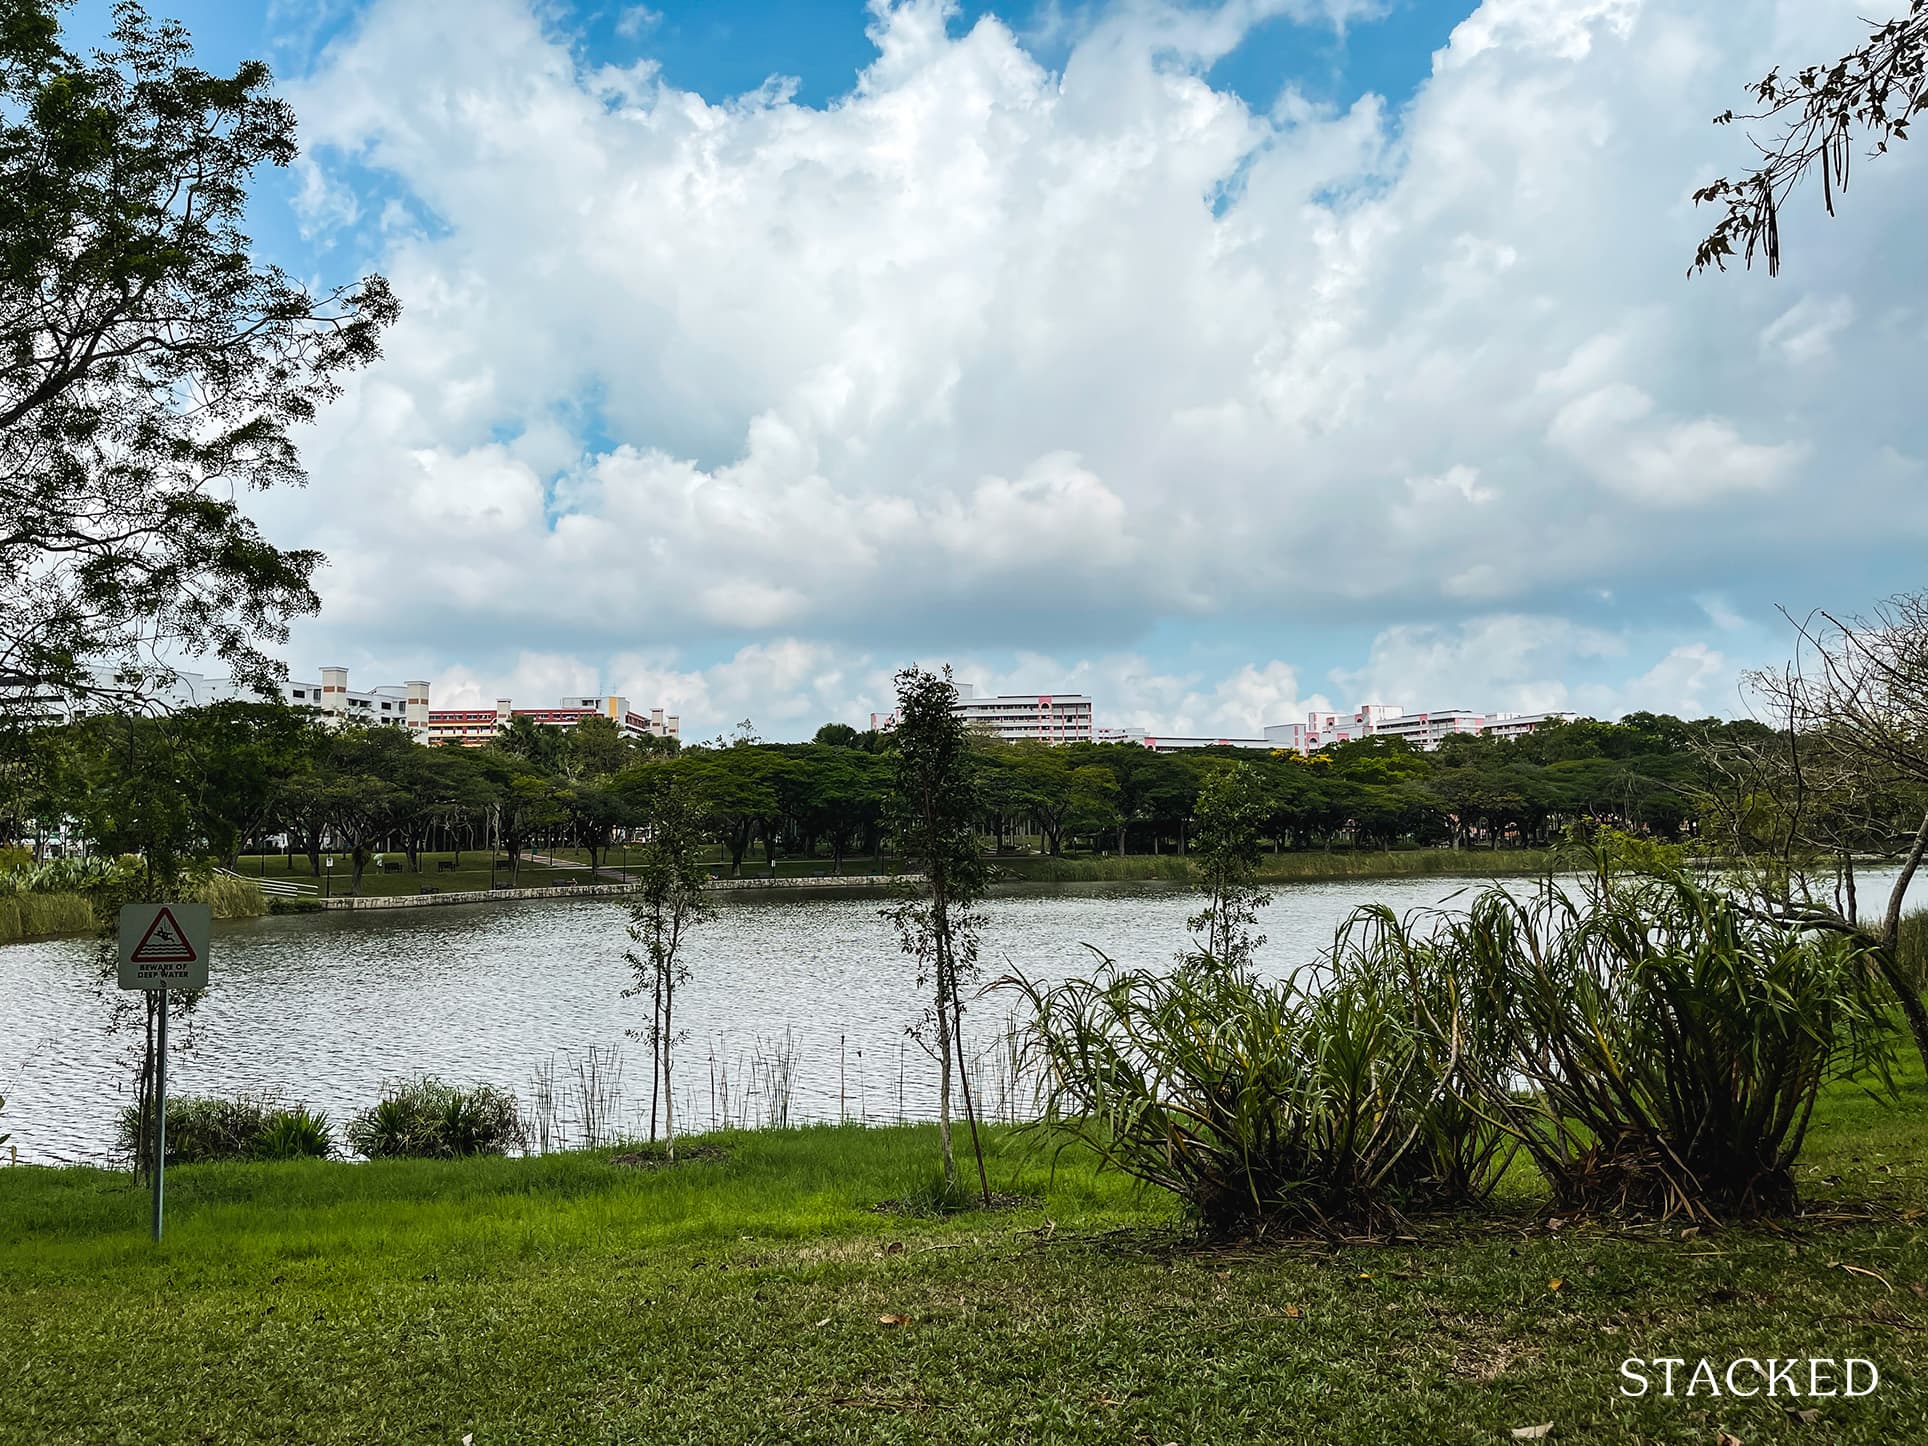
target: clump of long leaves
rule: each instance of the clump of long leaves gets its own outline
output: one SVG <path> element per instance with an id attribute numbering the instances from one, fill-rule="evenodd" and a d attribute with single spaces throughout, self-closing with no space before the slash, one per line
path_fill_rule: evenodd
<path id="1" fill-rule="evenodd" d="M 269 1095 L 244 1094 L 232 1097 L 194 1096 L 170 1096 L 166 1102 L 166 1157 L 168 1165 L 254 1159 L 258 1143 L 272 1118 L 285 1113 Z M 131 1105 L 122 1111 L 118 1124 L 118 1144 L 122 1154 L 132 1157 L 141 1138 L 141 1110 Z"/>
<path id="2" fill-rule="evenodd" d="M 1462 981 L 1487 1041 L 1461 1053 L 1457 1094 L 1526 1149 L 1562 1206 L 1720 1220 L 1784 1211 L 1795 1202 L 1793 1171 L 1817 1095 L 1830 1078 L 1872 1075 L 1887 1085 L 1892 1031 L 1875 974 L 1853 941 L 1801 933 L 1755 918 L 1741 901 L 1675 873 L 1618 874 L 1603 862 L 1591 879 L 1544 885 L 1522 897 L 1500 886 L 1485 891 L 1465 913 L 1442 915 L 1429 939 L 1406 936 L 1408 947 L 1431 954 L 1435 971 Z"/>
<path id="3" fill-rule="evenodd" d="M 368 1158 L 416 1157 L 449 1158 L 502 1154 L 524 1147 L 526 1136 L 515 1096 L 484 1084 L 461 1090 L 429 1075 L 390 1084 L 379 1102 L 355 1115 L 345 1130 L 351 1147 Z"/>
<path id="4" fill-rule="evenodd" d="M 1429 945 L 1416 920 L 1403 920 L 1383 904 L 1358 908 L 1339 930 L 1332 955 L 1335 970 L 1343 976 L 1374 980 L 1384 995 L 1408 1013 L 1410 1038 L 1424 1090 L 1410 1100 L 1418 1133 L 1397 1174 L 1411 1197 L 1439 1207 L 1475 1205 L 1490 1197 L 1519 1149 L 1517 1141 L 1481 1105 L 1484 1086 L 1506 1049 L 1504 1026 L 1476 995 L 1475 981 Z"/>
<path id="5" fill-rule="evenodd" d="M 299 1107 L 274 1111 L 268 1116 L 252 1144 L 252 1158 L 263 1160 L 282 1160 L 329 1157 L 333 1149 L 332 1127 L 326 1114 Z"/>
<path id="6" fill-rule="evenodd" d="M 1368 976 L 1341 972 L 1310 987 L 1294 981 L 1268 982 L 1199 958 L 1168 974 L 1121 969 L 1103 955 L 1096 976 L 1047 986 L 1011 979 L 1031 1006 L 1025 1047 L 1041 1081 L 1037 1129 L 1089 1145 L 1106 1165 L 1175 1194 L 1202 1230 L 1220 1235 L 1275 1223 L 1329 1233 L 1376 1229 L 1392 1222 L 1413 1198 L 1413 1172 L 1406 1168 L 1432 1088 L 1412 1016 L 1384 986 Z"/>

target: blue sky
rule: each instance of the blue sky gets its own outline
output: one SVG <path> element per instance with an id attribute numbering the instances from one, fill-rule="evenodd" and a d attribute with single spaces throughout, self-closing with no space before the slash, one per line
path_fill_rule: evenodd
<path id="1" fill-rule="evenodd" d="M 1923 431 L 1906 386 L 1921 320 L 1921 168 L 1905 153 L 1864 168 L 1838 222 L 1790 213 L 1788 274 L 1689 279 L 1695 183 L 1744 161 L 1745 139 L 1705 123 L 1768 65 L 1836 53 L 1857 30 L 1854 4 L 1692 0 L 1243 0 L 1035 6 L 827 3 L 552 4 L 535 0 L 371 0 L 313 5 L 167 0 L 212 67 L 265 55 L 302 119 L 303 163 L 260 183 L 250 221 L 262 253 L 321 283 L 379 267 L 403 295 L 404 323 L 307 443 L 311 488 L 261 505 L 275 538 L 329 552 L 323 616 L 296 629 L 290 665 L 350 664 L 365 682 L 429 675 L 444 702 L 610 688 L 711 731 L 748 714 L 775 738 L 877 707 L 890 669 L 911 656 L 1014 691 L 1092 691 L 1102 720 L 1221 733 L 1287 720 L 1314 703 L 1733 712 L 1739 674 L 1786 651 L 1778 606 L 1856 608 L 1921 581 Z M 73 29 L 99 31 L 108 7 L 85 0 Z"/>

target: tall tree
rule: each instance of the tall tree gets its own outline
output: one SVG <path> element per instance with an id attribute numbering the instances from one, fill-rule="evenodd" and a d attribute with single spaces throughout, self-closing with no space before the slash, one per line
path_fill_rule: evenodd
<path id="1" fill-rule="evenodd" d="M 1878 156 L 1906 137 L 1913 118 L 1928 107 L 1928 0 L 1913 0 L 1907 13 L 1878 26 L 1863 44 L 1831 63 L 1807 65 L 1786 78 L 1778 67 L 1748 89 L 1761 109 L 1741 116 L 1730 109 L 1715 117 L 1716 125 L 1741 121 L 1774 121 L 1781 131 L 1765 142 L 1751 137 L 1761 159 L 1756 168 L 1738 179 L 1720 178 L 1695 191 L 1695 202 L 1725 205 L 1727 214 L 1697 248 L 1694 271 L 1723 266 L 1737 251 L 1749 266 L 1758 250 L 1773 276 L 1781 263 L 1780 212 L 1791 191 L 1813 172 L 1819 171 L 1824 207 L 1833 216 L 1837 194 L 1847 189 L 1856 150 L 1864 146 Z"/>
<path id="2" fill-rule="evenodd" d="M 959 1185 L 951 1123 L 954 1062 L 975 1150 L 983 1202 L 989 1204 L 988 1182 L 963 1053 L 961 985 L 976 973 L 982 916 L 977 909 L 989 880 L 977 839 L 976 748 L 955 707 L 957 695 L 948 667 L 940 677 L 912 666 L 896 674 L 897 724 L 891 736 L 894 826 L 906 864 L 919 871 L 904 880 L 900 904 L 883 915 L 897 927 L 903 951 L 917 961 L 919 985 L 934 985 L 933 1005 L 926 1017 L 934 1028 L 940 1075 L 938 1131 L 945 1188 L 954 1193 Z"/>
<path id="3" fill-rule="evenodd" d="M 155 23 L 131 0 L 115 6 L 111 47 L 83 60 L 61 45 L 58 16 L 65 0 L 10 0 L 0 24 L 0 555 L 0 700 L 34 691 L 141 693 L 168 669 L 154 660 L 156 644 L 219 657 L 238 681 L 264 685 L 281 671 L 257 643 L 286 637 L 286 621 L 318 606 L 309 580 L 320 555 L 270 545 L 235 500 L 246 491 L 305 480 L 291 432 L 339 389 L 341 375 L 370 361 L 399 307 L 381 276 L 314 293 L 256 257 L 242 223 L 251 180 L 260 165 L 287 166 L 296 156 L 294 115 L 259 60 L 221 77 L 195 67 L 188 35 L 177 23 Z M 123 670 L 105 685 L 86 666 L 93 661 Z"/>

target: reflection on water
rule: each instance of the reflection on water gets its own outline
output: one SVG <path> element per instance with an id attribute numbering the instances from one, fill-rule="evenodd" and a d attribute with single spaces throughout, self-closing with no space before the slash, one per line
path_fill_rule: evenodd
<path id="1" fill-rule="evenodd" d="M 626 1122 L 648 1112 L 648 1047 L 624 1039 L 647 1020 L 647 1001 L 626 998 L 624 911 L 613 901 L 583 900 L 302 915 L 216 927 L 211 987 L 193 1020 L 193 1047 L 170 1064 L 170 1091 L 181 1094 L 265 1090 L 327 1111 L 338 1123 L 374 1098 L 383 1080 L 427 1070 L 456 1082 L 486 1081 L 528 1096 L 533 1073 L 553 1054 L 624 1044 Z M 691 982 L 680 992 L 679 1115 L 688 1128 L 711 1119 L 719 1069 L 736 1100 L 787 1032 L 797 1052 L 791 1120 L 927 1116 L 934 1107 L 935 1065 L 904 1035 L 925 1001 L 875 894 L 802 897 L 730 893 L 690 947 Z M 131 1041 L 103 1034 L 104 1007 L 93 991 L 91 940 L 0 946 L 0 1092 L 8 1101 L 1 1123 L 26 1161 L 104 1159 L 129 1074 L 119 1061 Z M 986 979 L 1017 969 L 1038 978 L 1087 972 L 1095 962 L 1086 944 L 1124 963 L 1160 965 L 1182 947 L 1194 897 L 1165 885 L 1089 885 L 1007 891 L 987 902 L 983 962 Z M 1468 886 L 1464 881 L 1431 878 L 1283 885 L 1262 918 L 1261 966 L 1282 974 L 1312 961 L 1353 906 L 1372 899 L 1402 910 L 1436 904 Z M 995 997 L 977 1005 L 973 1032 L 985 1059 L 979 1088 L 996 1101 L 995 1034 L 1007 1008 Z"/>

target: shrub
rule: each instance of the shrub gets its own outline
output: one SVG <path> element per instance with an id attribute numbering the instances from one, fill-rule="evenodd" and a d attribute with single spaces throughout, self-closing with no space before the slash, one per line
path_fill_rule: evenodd
<path id="1" fill-rule="evenodd" d="M 191 890 L 196 901 L 209 904 L 214 918 L 226 920 L 262 917 L 269 912 L 268 898 L 255 881 L 216 872 L 197 882 Z"/>
<path id="2" fill-rule="evenodd" d="M 390 1084 L 381 1100 L 355 1116 L 346 1129 L 350 1146 L 368 1158 L 404 1157 L 451 1158 L 504 1153 L 524 1145 L 524 1133 L 515 1096 L 486 1085 L 459 1090 L 429 1075 Z"/>
<path id="3" fill-rule="evenodd" d="M 1808 935 L 1754 919 L 1734 898 L 1699 887 L 1680 873 L 1628 876 L 1603 868 L 1588 882 L 1542 887 L 1525 899 L 1491 888 L 1465 914 L 1442 916 L 1430 940 L 1407 942 L 1465 985 L 1498 1049 L 1484 1059 L 1474 1050 L 1461 1057 L 1480 1076 L 1460 1094 L 1495 1120 L 1534 1158 L 1560 1205 L 1665 1216 L 1742 1217 L 1785 1210 L 1794 1202 L 1793 1169 L 1816 1097 L 1824 1081 L 1869 1071 L 1886 1083 L 1892 1030 L 1868 959 L 1851 941 Z"/>
<path id="4" fill-rule="evenodd" d="M 267 1116 L 251 1147 L 252 1157 L 264 1160 L 281 1160 L 307 1158 L 326 1158 L 332 1153 L 333 1141 L 330 1123 L 325 1113 L 311 1112 L 304 1107 L 276 1110 Z"/>
<path id="5" fill-rule="evenodd" d="M 186 1164 L 254 1158 L 257 1142 L 276 1108 L 273 1102 L 264 1096 L 242 1095 L 230 1099 L 217 1097 L 170 1097 L 166 1103 L 166 1159 L 168 1164 Z M 118 1141 L 121 1152 L 131 1157 L 138 1146 L 141 1119 L 139 1107 L 129 1105 L 120 1115 Z"/>
<path id="6" fill-rule="evenodd" d="M 1335 971 L 1316 992 L 1293 982 L 1268 983 L 1205 960 L 1167 975 L 1118 969 L 1107 959 L 1097 978 L 1042 987 L 1014 979 L 1032 1007 L 1025 1047 L 1043 1080 L 1037 1128 L 1089 1144 L 1104 1164 L 1174 1193 L 1201 1228 L 1214 1235 L 1275 1221 L 1325 1231 L 1382 1226 L 1423 1196 L 1423 1173 L 1409 1163 L 1424 1112 L 1435 1092 L 1412 1015 L 1383 983 L 1363 974 Z"/>

